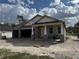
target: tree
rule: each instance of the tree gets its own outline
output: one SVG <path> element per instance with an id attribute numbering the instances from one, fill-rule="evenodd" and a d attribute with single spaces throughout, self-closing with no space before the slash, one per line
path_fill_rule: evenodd
<path id="1" fill-rule="evenodd" d="M 71 27 L 71 26 L 66 29 L 67 31 L 67 33 L 74 35 L 79 35 L 79 22 L 75 24 L 74 27 Z"/>
<path id="2" fill-rule="evenodd" d="M 79 21 L 77 24 L 76 23 L 74 27 L 76 32 L 79 33 Z"/>
<path id="3" fill-rule="evenodd" d="M 76 34 L 77 32 L 78 39 L 79 37 L 79 22 L 77 24 L 76 23 L 74 27 Z"/>

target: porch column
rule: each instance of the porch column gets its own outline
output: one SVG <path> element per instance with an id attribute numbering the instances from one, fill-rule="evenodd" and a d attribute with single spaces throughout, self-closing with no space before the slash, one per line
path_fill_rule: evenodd
<path id="1" fill-rule="evenodd" d="M 62 36 L 64 33 L 64 29 L 62 23 L 61 25 L 61 32 Z"/>
<path id="2" fill-rule="evenodd" d="M 44 30 L 44 35 L 47 35 L 47 31 L 46 24 Z"/>
<path id="3" fill-rule="evenodd" d="M 32 36 L 34 34 L 33 27 L 32 28 Z"/>
<path id="4" fill-rule="evenodd" d="M 18 37 L 20 40 L 21 36 L 21 32 L 22 31 L 18 30 Z"/>
<path id="5" fill-rule="evenodd" d="M 44 39 L 47 40 L 47 28 L 45 24 L 44 29 Z"/>
<path id="6" fill-rule="evenodd" d="M 34 39 L 34 27 L 32 26 L 31 38 L 32 39 Z"/>
<path id="7" fill-rule="evenodd" d="M 61 37 L 60 35 L 61 42 L 64 42 L 64 28 L 62 23 L 61 26 Z"/>

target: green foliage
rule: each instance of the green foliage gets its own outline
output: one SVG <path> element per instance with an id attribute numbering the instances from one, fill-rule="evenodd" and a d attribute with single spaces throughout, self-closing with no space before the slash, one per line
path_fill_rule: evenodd
<path id="1" fill-rule="evenodd" d="M 70 27 L 66 28 L 67 35 L 72 35 L 77 36 L 79 33 L 79 28 L 75 26 L 74 27 Z"/>
<path id="2" fill-rule="evenodd" d="M 0 49 L 0 57 L 7 56 L 8 55 L 10 50 L 6 49 Z"/>
<path id="3" fill-rule="evenodd" d="M 11 52 L 10 50 L 4 49 L 0 49 L 0 59 L 50 59 L 49 56 L 41 56 L 31 55 L 27 53 L 23 53 L 15 52 Z"/>
<path id="4" fill-rule="evenodd" d="M 1 59 L 28 59 L 28 55 L 24 53 L 17 53 L 17 54 L 4 57 Z"/>

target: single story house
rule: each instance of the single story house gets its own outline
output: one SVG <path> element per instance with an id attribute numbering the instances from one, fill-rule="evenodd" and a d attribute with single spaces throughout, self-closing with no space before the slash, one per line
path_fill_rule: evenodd
<path id="1" fill-rule="evenodd" d="M 55 18 L 49 17 L 51 16 L 45 16 L 47 15 L 43 16 L 37 15 L 30 20 L 26 22 L 24 22 L 20 24 L 13 29 L 13 38 L 20 38 L 18 39 L 23 38 L 29 38 L 37 40 L 49 40 L 52 39 L 50 40 L 61 39 L 59 40 L 64 41 L 66 38 L 66 34 L 65 23 L 62 21 Z"/>
<path id="2" fill-rule="evenodd" d="M 12 38 L 12 27 L 10 25 L 6 24 L 0 24 L 0 38 L 4 37 L 5 36 L 7 38 Z"/>

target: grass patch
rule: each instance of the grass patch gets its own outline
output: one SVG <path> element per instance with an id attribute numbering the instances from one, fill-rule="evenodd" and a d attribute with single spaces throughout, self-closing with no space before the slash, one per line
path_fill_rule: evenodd
<path id="1" fill-rule="evenodd" d="M 0 49 L 0 57 L 7 56 L 8 55 L 10 50 L 6 49 Z"/>
<path id="2" fill-rule="evenodd" d="M 10 50 L 7 50 L 7 49 L 0 49 L 0 59 L 54 59 L 53 57 L 49 57 L 49 56 L 37 56 L 37 55 L 31 55 L 27 53 L 20 53 L 20 52 L 12 52 Z M 72 57 L 65 56 L 64 58 L 57 58 L 57 59 L 72 59 Z M 58 57 L 58 56 L 57 56 Z M 56 59 L 56 58 L 55 58 Z"/>
<path id="3" fill-rule="evenodd" d="M 17 54 L 12 56 L 8 56 L 1 58 L 4 59 L 52 59 L 54 58 L 49 58 L 49 56 L 40 56 L 32 55 L 24 53 L 19 53 Z"/>
<path id="4" fill-rule="evenodd" d="M 9 51 L 11 50 L 4 49 L 0 49 L 0 59 L 50 59 L 49 56 L 41 56 L 31 55 L 27 53 L 14 52 Z"/>
<path id="5" fill-rule="evenodd" d="M 66 35 L 73 36 L 77 36 L 77 33 L 68 33 L 67 31 Z"/>

